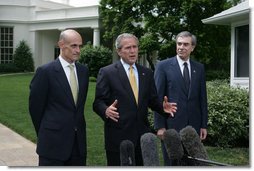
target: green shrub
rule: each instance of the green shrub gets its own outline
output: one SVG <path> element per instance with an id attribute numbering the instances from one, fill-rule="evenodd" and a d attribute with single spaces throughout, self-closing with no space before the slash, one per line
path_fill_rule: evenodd
<path id="1" fill-rule="evenodd" d="M 23 72 L 32 71 L 34 71 L 34 62 L 32 56 L 31 50 L 30 48 L 24 40 L 22 40 L 18 45 L 15 50 L 14 55 L 14 63 L 19 70 Z"/>
<path id="2" fill-rule="evenodd" d="M 208 106 L 208 134 L 207 138 L 203 143 L 210 146 L 227 147 L 248 147 L 249 143 L 249 93 L 246 89 L 234 88 L 229 86 L 228 80 L 216 80 L 207 82 Z M 153 112 L 149 110 L 148 120 L 152 129 L 154 126 Z"/>
<path id="3" fill-rule="evenodd" d="M 89 82 L 96 82 L 98 80 L 94 77 L 89 77 Z"/>
<path id="4" fill-rule="evenodd" d="M 19 72 L 20 71 L 19 68 L 18 69 L 14 63 L 7 63 L 5 64 L 0 64 L 0 73 L 10 73 Z"/>
<path id="5" fill-rule="evenodd" d="M 207 139 L 205 143 L 215 146 L 226 147 L 244 146 L 248 146 L 249 140 L 249 94 L 248 90 L 239 88 L 234 88 L 229 86 L 228 82 L 224 80 L 214 80 L 216 81 L 207 82 L 208 100 L 208 109 L 209 113 L 208 118 L 208 135 Z"/>
<path id="6" fill-rule="evenodd" d="M 110 64 L 112 63 L 112 51 L 106 47 L 100 46 L 93 47 L 89 42 L 88 44 L 84 46 L 81 50 L 80 58 L 79 62 L 83 64 L 87 64 L 87 65 L 89 69 L 90 76 L 95 77 L 97 77 L 98 72 L 100 68 Z"/>
<path id="7" fill-rule="evenodd" d="M 223 69 L 219 70 L 207 70 L 206 73 L 206 80 L 209 81 L 216 80 L 229 79 L 230 77 L 230 73 L 229 73 L 230 71 L 228 70 Z"/>

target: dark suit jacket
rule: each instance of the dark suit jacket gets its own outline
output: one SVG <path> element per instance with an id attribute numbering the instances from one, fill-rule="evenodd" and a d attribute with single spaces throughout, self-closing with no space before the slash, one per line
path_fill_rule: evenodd
<path id="1" fill-rule="evenodd" d="M 147 132 L 151 132 L 149 125 L 147 115 L 148 117 L 148 107 L 149 107 L 163 114 L 163 107 L 161 102 L 159 102 L 157 94 L 153 76 L 153 72 L 149 69 L 136 64 L 138 72 L 139 78 L 139 101 L 137 106 L 134 95 L 131 88 L 128 78 L 123 66 L 120 61 L 100 69 L 97 79 L 96 94 L 93 106 L 94 111 L 103 119 L 105 123 L 105 127 L 104 131 L 105 135 L 105 146 L 106 150 L 112 151 L 119 152 L 120 142 L 127 139 L 133 142 L 135 146 L 139 144 L 140 136 Z M 120 117 L 117 123 L 112 120 L 105 118 L 105 112 L 108 106 L 109 106 L 117 99 L 118 101 L 117 107 Z"/>
<path id="2" fill-rule="evenodd" d="M 81 155 L 86 155 L 86 127 L 84 115 L 84 107 L 86 99 L 89 81 L 88 68 L 76 62 L 77 75 L 79 84 L 79 90 L 77 106 L 75 106 L 70 87 L 64 71 L 58 58 L 56 60 L 38 68 L 31 82 L 30 86 L 29 109 L 32 120 L 38 137 L 37 142 L 37 153 L 41 156 L 47 157 L 52 159 L 65 160 L 70 156 L 74 142 L 75 130 L 77 131 L 78 142 Z"/>
<path id="3" fill-rule="evenodd" d="M 205 77 L 205 73 L 203 64 L 190 60 L 191 70 L 191 78 L 190 89 L 188 93 L 187 91 L 182 74 L 176 56 L 159 62 L 156 66 L 155 75 L 155 82 L 160 100 L 166 95 L 170 102 L 177 102 L 177 112 L 175 113 L 175 117 L 171 117 L 166 120 L 155 112 L 155 125 L 156 129 L 163 128 L 169 129 L 171 128 L 175 129 L 179 131 L 188 125 L 190 125 L 194 127 L 199 134 L 201 128 L 207 128 L 208 115 L 207 106 L 207 97 Z"/>

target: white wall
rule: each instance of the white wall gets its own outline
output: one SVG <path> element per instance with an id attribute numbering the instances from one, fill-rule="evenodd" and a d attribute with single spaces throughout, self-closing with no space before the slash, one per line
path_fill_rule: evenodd
<path id="1" fill-rule="evenodd" d="M 248 24 L 249 22 L 249 20 L 242 20 L 244 21 L 235 22 L 231 24 L 231 56 L 230 77 L 230 85 L 233 86 L 238 87 L 249 88 L 249 77 L 242 77 L 240 78 L 235 76 L 235 69 L 236 71 L 235 65 L 237 61 L 236 60 L 236 53 L 235 55 L 236 44 L 235 39 L 236 41 L 235 32 L 235 27 L 236 27 Z M 247 64 L 246 62 L 246 65 L 249 65 L 249 63 Z M 249 68 L 251 68 L 250 66 Z M 251 73 L 250 74 L 251 76 Z"/>
<path id="2" fill-rule="evenodd" d="M 54 47 L 56 46 L 60 32 L 60 30 L 68 28 L 77 28 L 84 32 L 92 28 L 99 28 L 99 14 L 98 5 L 96 6 L 82 7 L 70 8 L 70 6 L 63 4 L 40 0 L 0 0 L 0 26 L 6 26 L 14 28 L 14 50 L 18 44 L 22 40 L 27 41 L 32 51 L 35 65 L 36 68 L 41 65 L 49 62 L 54 60 Z M 87 34 L 86 32 L 82 34 Z"/>
<path id="3" fill-rule="evenodd" d="M 33 55 L 34 63 L 35 68 L 37 68 L 40 64 L 41 66 L 42 60 L 42 51 L 41 47 L 42 45 L 41 41 L 41 37 L 38 31 L 30 31 L 30 39 L 31 47 Z"/>
<path id="4" fill-rule="evenodd" d="M 23 40 L 27 41 L 28 45 L 30 46 L 29 32 L 29 28 L 28 25 L 24 24 L 15 24 L 14 27 L 14 48 L 16 48 L 16 47 L 19 43 L 19 42 Z"/>
<path id="5" fill-rule="evenodd" d="M 23 21 L 27 21 L 30 16 L 30 9 L 26 7 L 22 6 L 10 6 L 0 5 L 0 20 L 5 21 L 5 20 L 12 21 L 17 21 L 21 22 Z"/>
<path id="6" fill-rule="evenodd" d="M 57 44 L 59 37 L 60 31 L 55 30 L 51 30 L 49 31 L 40 31 L 41 41 L 41 46 L 42 62 L 41 64 L 44 64 L 49 62 L 53 60 L 54 60 L 54 48 Z"/>

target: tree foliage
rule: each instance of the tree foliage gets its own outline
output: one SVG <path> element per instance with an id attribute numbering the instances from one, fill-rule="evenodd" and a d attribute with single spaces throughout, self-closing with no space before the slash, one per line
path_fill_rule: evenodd
<path id="1" fill-rule="evenodd" d="M 152 34 L 147 34 L 142 37 L 141 36 L 140 43 L 140 47 L 141 51 L 140 52 L 141 54 L 145 54 L 146 56 L 146 58 L 151 67 L 152 71 L 153 70 L 155 69 L 153 64 L 152 53 L 155 51 L 159 50 L 158 37 L 156 35 Z"/>
<path id="2" fill-rule="evenodd" d="M 112 54 L 111 50 L 103 46 L 99 46 L 93 47 L 90 42 L 81 49 L 81 52 L 79 62 L 88 66 L 90 76 L 95 77 L 97 77 L 98 72 L 100 68 L 110 64 L 112 63 Z"/>
<path id="3" fill-rule="evenodd" d="M 152 49 L 159 50 L 159 59 L 163 59 L 175 55 L 175 36 L 180 32 L 185 30 L 189 31 L 197 36 L 198 43 L 196 48 L 192 55 L 192 57 L 205 64 L 207 70 L 223 71 L 229 73 L 230 53 L 230 27 L 228 26 L 207 25 L 202 23 L 202 19 L 210 17 L 232 6 L 237 4 L 240 0 L 212 0 L 155 0 L 101 0 L 100 14 L 105 30 L 104 38 L 113 40 L 119 34 L 125 32 L 133 33 L 139 38 L 145 35 L 145 39 L 141 39 L 140 43 L 144 45 L 152 37 L 147 35 L 152 35 L 157 44 L 151 43 L 156 47 Z M 147 54 L 149 54 L 151 50 L 151 46 L 143 46 L 141 50 Z"/>
<path id="4" fill-rule="evenodd" d="M 15 50 L 14 55 L 14 63 L 16 67 L 17 67 L 19 71 L 25 72 L 30 71 L 34 71 L 34 62 L 32 57 L 32 53 L 30 48 L 26 42 L 27 41 L 22 40 L 18 45 Z"/>
<path id="5" fill-rule="evenodd" d="M 124 32 L 132 33 L 139 37 L 142 35 L 142 30 L 141 24 L 136 24 L 142 22 L 142 19 L 137 0 L 101 0 L 100 3 L 100 15 L 102 18 L 103 25 L 105 29 L 105 31 L 104 38 L 109 39 L 114 39 L 118 35 Z"/>

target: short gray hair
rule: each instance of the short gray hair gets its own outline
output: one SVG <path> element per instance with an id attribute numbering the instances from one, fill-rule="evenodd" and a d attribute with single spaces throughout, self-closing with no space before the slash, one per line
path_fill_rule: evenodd
<path id="1" fill-rule="evenodd" d="M 197 42 L 197 40 L 196 36 L 187 31 L 183 31 L 179 33 L 176 37 L 176 42 L 178 38 L 181 37 L 191 37 L 192 41 L 192 45 L 195 46 L 196 46 Z"/>
<path id="2" fill-rule="evenodd" d="M 123 33 L 121 34 L 117 37 L 117 38 L 115 42 L 115 48 L 117 49 L 121 49 L 122 47 L 121 43 L 122 39 L 129 38 L 134 38 L 137 42 L 137 46 L 139 44 L 139 40 L 138 39 L 135 35 L 128 33 Z"/>

